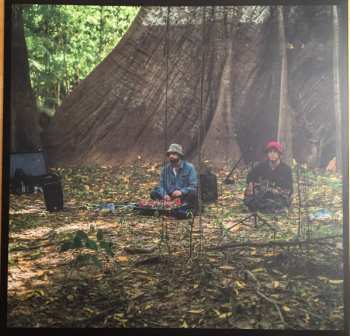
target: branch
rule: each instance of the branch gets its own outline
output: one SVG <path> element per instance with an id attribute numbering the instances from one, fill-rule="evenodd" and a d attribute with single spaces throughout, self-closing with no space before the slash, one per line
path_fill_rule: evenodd
<path id="1" fill-rule="evenodd" d="M 221 250 L 230 248 L 253 247 L 264 248 L 262 247 L 284 246 L 294 246 L 304 244 L 316 244 L 322 241 L 330 239 L 340 238 L 344 237 L 341 235 L 336 235 L 332 236 L 329 236 L 325 237 L 306 240 L 286 241 L 270 241 L 265 243 L 263 242 L 257 242 L 235 243 L 230 243 L 224 244 L 217 246 L 208 247 L 205 251 L 210 251 Z"/>
<path id="2" fill-rule="evenodd" d="M 124 251 L 130 254 L 144 254 L 153 253 L 156 249 L 155 247 L 149 248 L 131 247 L 126 247 L 125 246 Z"/>
<path id="3" fill-rule="evenodd" d="M 286 324 L 286 323 L 283 316 L 281 311 L 277 302 L 272 299 L 269 298 L 262 293 L 258 290 L 256 290 L 256 292 L 258 295 L 274 305 L 279 315 L 281 321 L 285 326 Z"/>
<path id="4" fill-rule="evenodd" d="M 281 321 L 285 326 L 287 325 L 285 321 L 279 306 L 280 303 L 268 297 L 260 291 L 261 286 L 259 281 L 255 276 L 253 273 L 248 270 L 244 270 L 244 274 L 246 279 L 249 279 L 254 281 L 256 285 L 254 287 L 255 290 L 258 295 L 267 301 L 273 304 L 278 313 L 279 316 Z"/>

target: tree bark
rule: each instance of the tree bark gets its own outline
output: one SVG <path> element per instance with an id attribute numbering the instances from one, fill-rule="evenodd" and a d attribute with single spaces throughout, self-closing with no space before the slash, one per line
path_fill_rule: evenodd
<path id="1" fill-rule="evenodd" d="M 337 172 L 341 172 L 342 168 L 342 139 L 341 135 L 342 131 L 341 105 L 340 85 L 339 66 L 339 25 L 338 6 L 334 4 L 332 7 L 334 43 L 333 50 L 333 71 L 334 93 L 334 108 L 335 122 L 336 144 L 336 168 Z"/>
<path id="2" fill-rule="evenodd" d="M 208 133 L 213 121 L 218 128 L 222 126 L 222 113 L 231 114 L 232 110 L 223 111 L 225 98 L 229 93 L 229 86 L 221 85 L 225 64 L 228 75 L 231 64 L 224 63 L 229 55 L 226 49 L 227 41 L 222 38 L 223 27 L 219 24 L 212 8 L 207 8 L 205 28 L 206 47 L 204 68 L 202 70 L 202 24 L 201 17 L 191 16 L 183 23 L 174 22 L 177 13 L 173 14 L 168 34 L 166 30 L 166 17 L 160 17 L 163 21 L 157 24 L 149 22 L 149 17 L 159 18 L 154 9 L 142 8 L 129 30 L 114 50 L 64 101 L 51 123 L 46 137 L 51 161 L 69 165 L 105 163 L 115 164 L 124 161 L 133 161 L 139 156 L 160 160 L 164 158 L 164 131 L 167 132 L 168 143 L 177 142 L 184 146 L 186 156 L 193 159 L 198 153 L 199 148 L 203 146 L 203 157 L 210 156 L 212 160 L 221 159 L 221 153 L 234 159 L 240 155 L 239 150 L 233 135 L 226 132 L 232 128 L 232 124 L 224 128 L 225 132 L 216 131 Z M 200 99 L 203 95 L 202 108 L 202 123 L 199 119 Z M 198 134 L 201 126 L 205 131 L 199 145 Z M 168 60 L 164 55 L 164 45 L 169 44 Z M 210 148 L 218 139 L 219 144 L 213 152 Z M 203 87 L 200 86 L 201 76 L 205 77 Z M 168 81 L 168 92 L 165 98 L 166 81 Z M 167 125 L 165 125 L 165 113 L 167 113 Z M 165 68 L 168 61 L 168 74 Z M 226 147 L 230 147 L 227 154 Z"/>
<path id="3" fill-rule="evenodd" d="M 280 83 L 279 100 L 278 119 L 278 123 L 277 140 L 283 145 L 284 149 L 284 161 L 291 166 L 293 154 L 292 143 L 292 120 L 288 106 L 288 68 L 286 48 L 285 19 L 284 21 L 283 6 L 277 6 L 277 15 L 279 48 L 280 64 Z"/>
<path id="4" fill-rule="evenodd" d="M 22 15 L 22 10 L 20 6 L 14 6 L 12 13 L 12 35 L 11 58 L 11 147 L 11 151 L 35 151 L 41 146 L 40 142 L 39 115 L 37 110 L 35 98 L 30 81 L 28 55 L 24 34 L 24 29 Z"/>
<path id="5" fill-rule="evenodd" d="M 333 88 L 332 67 L 332 23 L 330 13 L 319 6 L 284 7 L 284 15 L 271 16 L 271 7 L 216 7 L 206 7 L 205 38 L 203 43 L 201 7 L 176 7 L 172 8 L 167 32 L 167 8 L 143 7 L 127 33 L 105 60 L 94 69 L 89 76 L 79 83 L 58 109 L 47 130 L 45 139 L 51 163 L 64 166 L 98 164 L 117 164 L 135 160 L 138 156 L 152 160 L 164 160 L 165 134 L 167 143 L 178 142 L 184 146 L 186 157 L 193 160 L 201 150 L 201 159 L 216 162 L 238 160 L 242 151 L 245 162 L 262 160 L 265 143 L 279 133 L 279 137 L 285 145 L 286 161 L 291 162 L 292 154 L 301 162 L 320 162 L 319 158 L 333 158 L 332 146 L 335 142 L 333 100 L 328 97 Z M 320 149 L 323 145 L 326 139 L 330 139 L 326 149 Z M 203 131 L 198 144 L 199 129 Z M 205 63 L 202 68 L 203 47 Z M 167 42 L 169 46 L 168 52 L 164 52 Z M 198 113 L 202 105 L 201 119 Z"/>

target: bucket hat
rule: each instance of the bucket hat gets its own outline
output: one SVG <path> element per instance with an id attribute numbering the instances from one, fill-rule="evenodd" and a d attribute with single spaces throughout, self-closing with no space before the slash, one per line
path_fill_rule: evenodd
<path id="1" fill-rule="evenodd" d="M 176 153 L 180 155 L 180 156 L 184 156 L 184 154 L 182 146 L 178 144 L 171 144 L 168 149 L 167 151 L 167 155 L 168 154 L 172 152 L 172 153 Z"/>

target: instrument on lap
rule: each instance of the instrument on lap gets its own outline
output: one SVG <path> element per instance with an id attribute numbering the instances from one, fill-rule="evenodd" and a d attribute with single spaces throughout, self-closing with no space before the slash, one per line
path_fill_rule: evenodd
<path id="1" fill-rule="evenodd" d="M 290 191 L 282 188 L 278 186 L 271 186 L 268 182 L 264 182 L 262 183 L 254 183 L 254 188 L 257 193 L 261 194 L 265 194 L 269 193 L 273 195 L 279 195 L 283 197 L 289 198 L 290 196 Z"/>
<path id="2" fill-rule="evenodd" d="M 188 203 L 182 203 L 180 199 L 176 199 L 168 201 L 162 200 L 143 200 L 138 203 L 134 208 L 136 212 L 142 215 L 156 216 L 163 215 L 169 215 L 169 216 L 173 215 L 180 210 L 184 210 L 188 209 Z"/>

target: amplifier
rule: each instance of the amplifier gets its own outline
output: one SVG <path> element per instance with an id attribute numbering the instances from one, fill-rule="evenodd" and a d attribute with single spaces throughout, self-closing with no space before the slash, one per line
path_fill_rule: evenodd
<path id="1" fill-rule="evenodd" d="M 215 174 L 208 172 L 205 174 L 201 174 L 200 176 L 201 192 L 201 198 L 203 202 L 211 203 L 216 201 L 218 198 L 217 178 Z"/>
<path id="2" fill-rule="evenodd" d="M 44 196 L 44 197 L 46 208 L 49 212 L 53 212 L 58 211 L 63 209 L 63 203 L 64 205 L 63 196 L 63 192 L 60 178 L 58 175 L 54 174 L 49 174 L 43 177 L 42 178 L 42 185 Z"/>

